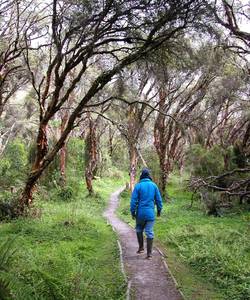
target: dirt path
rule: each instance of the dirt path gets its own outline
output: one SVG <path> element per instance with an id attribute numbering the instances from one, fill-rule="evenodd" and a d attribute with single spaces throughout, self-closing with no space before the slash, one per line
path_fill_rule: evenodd
<path id="1" fill-rule="evenodd" d="M 116 208 L 117 210 L 119 199 L 118 199 L 121 189 L 111 195 L 110 202 L 108 207 L 104 214 L 117 233 L 121 244 L 123 260 L 131 289 L 130 295 L 132 294 L 136 300 L 182 300 L 183 298 L 177 289 L 171 276 L 167 271 L 162 259 L 161 255 L 155 248 L 153 251 L 153 260 L 145 260 L 145 253 L 140 255 L 136 254 L 137 247 L 137 243 L 135 231 L 127 224 L 119 219 L 115 214 Z"/>

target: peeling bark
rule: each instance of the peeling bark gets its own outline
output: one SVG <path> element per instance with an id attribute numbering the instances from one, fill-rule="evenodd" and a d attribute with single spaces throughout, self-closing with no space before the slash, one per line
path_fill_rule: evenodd
<path id="1" fill-rule="evenodd" d="M 47 124 L 42 122 L 39 128 L 37 139 L 36 157 L 32 167 L 31 173 L 30 173 L 21 196 L 19 200 L 19 207 L 20 213 L 23 213 L 25 207 L 29 207 L 33 200 L 33 193 L 35 189 L 35 185 L 38 179 L 41 175 L 43 171 L 43 161 L 48 151 L 47 130 Z"/>

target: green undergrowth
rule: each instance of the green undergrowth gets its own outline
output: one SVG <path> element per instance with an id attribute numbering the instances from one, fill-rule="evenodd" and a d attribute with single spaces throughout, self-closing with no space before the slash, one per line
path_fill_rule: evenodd
<path id="1" fill-rule="evenodd" d="M 65 201 L 61 199 L 60 193 L 53 191 L 46 195 L 47 201 L 43 200 L 41 194 L 36 201 L 40 205 L 35 209 L 41 211 L 40 217 L 20 219 L 0 224 L 0 245 L 11 240 L 11 251 L 4 249 L 0 255 L 0 296 L 2 290 L 5 294 L 5 299 L 31 300 L 64 299 L 124 299 L 126 285 L 120 269 L 119 252 L 115 234 L 102 216 L 103 210 L 107 203 L 110 193 L 122 185 L 121 180 L 108 179 L 104 180 L 99 179 L 94 182 L 95 192 L 94 196 L 88 196 L 83 182 L 79 181 L 78 196 L 71 200 Z M 12 253 L 8 258 L 8 265 L 1 267 L 1 259 L 8 256 L 8 251 Z"/>
<path id="2" fill-rule="evenodd" d="M 243 300 L 250 299 L 250 241 L 249 237 L 250 229 L 250 213 L 238 210 L 216 218 L 205 214 L 202 209 L 200 203 L 195 202 L 190 209 L 191 194 L 182 189 L 183 183 L 178 177 L 172 176 L 168 186 L 168 191 L 171 201 L 165 205 L 161 218 L 157 219 L 155 230 L 157 241 L 166 254 L 168 264 L 186 298 L 191 300 L 201 300 L 205 299 L 210 300 L 222 299 Z M 119 215 L 131 225 L 134 226 L 129 213 L 129 193 L 125 191 L 122 195 L 119 210 Z"/>

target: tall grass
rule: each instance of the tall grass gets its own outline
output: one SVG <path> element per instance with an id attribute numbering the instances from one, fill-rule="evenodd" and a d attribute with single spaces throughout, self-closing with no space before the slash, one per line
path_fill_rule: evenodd
<path id="1" fill-rule="evenodd" d="M 108 200 L 110 192 L 116 189 L 120 182 L 108 179 L 106 181 L 98 180 L 95 183 L 96 194 L 92 197 L 88 196 L 83 182 L 78 182 L 78 192 L 72 201 L 63 199 L 57 191 L 48 192 L 45 202 L 41 194 L 36 200 L 41 211 L 41 217 L 20 219 L 8 223 L 0 224 L 0 242 L 8 237 L 16 239 L 15 244 L 16 252 L 11 256 L 11 260 L 8 266 L 8 274 L 15 275 L 13 281 L 18 282 L 17 286 L 10 286 L 10 292 L 11 298 L 6 297 L 0 299 L 24 299 L 21 292 L 22 288 L 27 290 L 25 299 L 45 299 L 123 299 L 125 292 L 125 282 L 120 270 L 119 253 L 115 235 L 102 216 L 102 212 Z"/>

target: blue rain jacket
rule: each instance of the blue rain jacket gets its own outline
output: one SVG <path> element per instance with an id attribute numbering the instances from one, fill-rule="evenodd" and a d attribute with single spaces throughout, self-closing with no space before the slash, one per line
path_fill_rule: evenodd
<path id="1" fill-rule="evenodd" d="M 156 184 L 149 179 L 145 178 L 140 180 L 140 182 L 136 184 L 131 196 L 130 209 L 131 214 L 136 216 L 137 219 L 148 221 L 151 221 L 155 219 L 155 214 L 154 209 L 155 203 L 157 207 L 157 211 L 161 212 L 162 208 L 162 199 L 158 188 Z"/>

